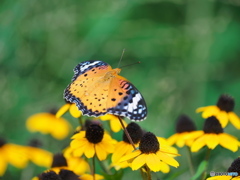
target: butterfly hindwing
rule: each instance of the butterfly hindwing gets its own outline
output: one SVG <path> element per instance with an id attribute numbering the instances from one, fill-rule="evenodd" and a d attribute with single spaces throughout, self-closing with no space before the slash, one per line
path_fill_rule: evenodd
<path id="1" fill-rule="evenodd" d="M 127 117 L 131 120 L 138 121 L 144 120 L 145 119 L 147 115 L 147 111 L 146 104 L 142 96 L 135 86 L 131 83 L 120 76 L 119 75 L 117 79 L 116 77 L 113 81 L 118 81 L 118 89 L 115 85 L 115 87 L 112 92 L 115 95 L 112 95 L 113 99 L 115 99 L 119 100 L 116 106 L 111 106 L 113 107 L 108 108 L 108 112 L 115 115 Z M 113 100 L 110 98 L 109 97 L 109 101 Z"/>

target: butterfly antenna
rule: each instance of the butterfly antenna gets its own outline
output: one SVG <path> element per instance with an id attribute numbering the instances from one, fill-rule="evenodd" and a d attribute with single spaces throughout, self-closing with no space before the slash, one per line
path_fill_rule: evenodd
<path id="1" fill-rule="evenodd" d="M 118 64 L 117 68 L 119 68 L 119 66 L 122 60 L 125 50 L 125 47 L 122 52 L 121 57 Z"/>
<path id="2" fill-rule="evenodd" d="M 142 63 L 139 61 L 137 62 L 123 66 L 119 67 L 121 68 L 133 65 Z"/>

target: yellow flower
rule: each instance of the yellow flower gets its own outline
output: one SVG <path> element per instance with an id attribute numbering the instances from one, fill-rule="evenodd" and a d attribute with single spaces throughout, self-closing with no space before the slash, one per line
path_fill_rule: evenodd
<path id="1" fill-rule="evenodd" d="M 49 113 L 39 113 L 34 115 L 33 115 L 27 119 L 26 125 L 29 131 L 34 132 L 39 132 L 45 134 L 50 134 L 55 138 L 59 140 L 66 138 L 69 133 L 71 126 L 68 122 L 68 121 L 63 118 L 55 118 L 57 117 L 53 114 Z"/>
<path id="2" fill-rule="evenodd" d="M 79 118 L 82 114 L 80 110 L 78 108 L 75 103 L 67 103 L 64 105 L 57 111 L 56 116 L 58 118 L 59 118 L 68 111 L 69 111 L 71 115 L 75 118 Z"/>
<path id="3" fill-rule="evenodd" d="M 105 121 L 109 120 L 111 129 L 113 132 L 119 132 L 122 128 L 122 127 L 117 116 L 109 114 L 105 114 L 107 115 L 100 116 L 99 119 L 103 120 L 101 121 Z M 122 121 L 123 123 L 126 128 L 126 123 L 123 119 Z"/>
<path id="4" fill-rule="evenodd" d="M 69 162 L 60 152 L 60 154 L 56 154 L 53 156 L 53 160 L 51 169 L 47 170 L 41 174 L 37 177 L 32 178 L 32 180 L 49 179 L 53 179 L 72 180 L 94 180 L 93 175 L 85 174 L 84 173 L 86 172 L 82 172 L 81 175 L 76 173 L 76 165 L 73 170 L 69 165 L 70 160 Z M 96 174 L 94 174 L 95 178 L 95 180 L 100 180 L 104 179 L 103 176 Z M 83 164 L 77 164 L 80 166 L 77 168 L 82 168 L 87 169 L 81 165 L 85 165 Z M 72 153 L 67 152 L 66 155 L 68 156 Z M 66 151 L 70 151 L 68 147 Z"/>
<path id="5" fill-rule="evenodd" d="M 191 143 L 192 145 L 194 139 L 200 135 L 202 134 L 198 131 L 195 131 L 196 129 L 195 125 L 191 119 L 186 115 L 181 115 L 180 117 L 179 115 L 176 125 L 176 133 L 169 137 L 168 140 L 167 140 L 170 145 L 176 144 L 179 147 L 183 147 L 184 145 L 191 146 Z"/>
<path id="6" fill-rule="evenodd" d="M 102 127 L 96 124 L 92 124 L 87 127 L 86 131 L 81 131 L 73 136 L 72 139 L 73 139 L 70 145 L 73 151 L 73 155 L 79 157 L 83 155 L 84 154 L 87 158 L 91 158 L 96 154 L 99 160 L 105 160 L 108 154 L 113 152 L 116 141 L 114 139 L 113 140 L 109 134 L 105 133 Z"/>
<path id="7" fill-rule="evenodd" d="M 132 152 L 131 153 L 124 156 L 119 160 L 122 161 L 126 161 L 130 162 L 130 167 L 131 165 L 132 170 L 136 170 L 140 168 L 145 165 L 147 165 L 149 169 L 155 172 L 160 171 L 164 172 L 168 172 L 169 170 L 169 165 L 176 167 L 178 167 L 179 163 L 171 156 L 174 155 L 178 155 L 176 154 L 166 150 L 165 151 L 161 150 L 157 137 L 152 133 L 148 132 L 146 133 L 145 133 L 141 140 L 139 145 L 139 149 Z"/>
<path id="8" fill-rule="evenodd" d="M 23 169 L 24 168 L 25 168 L 28 163 L 28 158 L 26 154 L 26 150 L 24 146 L 16 145 L 17 144 L 6 143 L 6 141 L 2 139 L 0 139 L 0 176 L 2 176 L 5 172 L 7 168 L 7 165 L 10 164 L 17 168 Z"/>
<path id="9" fill-rule="evenodd" d="M 211 116 L 216 116 L 216 117 L 220 122 L 223 128 L 228 124 L 228 120 L 229 121 L 238 129 L 240 129 L 240 120 L 238 116 L 233 112 L 235 103 L 233 98 L 231 96 L 227 95 L 221 95 L 218 100 L 217 105 L 213 105 L 204 107 L 201 107 L 196 110 L 196 112 L 203 112 L 202 115 L 203 118 L 207 118 Z"/>
<path id="10" fill-rule="evenodd" d="M 228 171 L 228 175 L 224 175 L 220 176 L 216 175 L 216 177 L 214 174 L 218 174 L 214 172 L 213 173 L 212 175 L 212 172 L 210 172 L 210 175 L 213 176 L 206 179 L 209 180 L 240 180 L 240 159 L 239 157 L 233 161 L 230 167 L 229 166 L 227 173 Z"/>
<path id="11" fill-rule="evenodd" d="M 218 120 L 215 116 L 210 116 L 212 117 L 207 118 L 204 125 L 203 131 L 199 131 L 200 133 L 199 137 L 195 140 L 191 146 L 191 150 L 192 152 L 196 152 L 204 146 L 206 145 L 210 149 L 214 149 L 217 145 L 221 145 L 221 146 L 234 152 L 235 152 L 238 150 L 239 142 L 235 137 L 223 132 L 221 125 Z"/>
<path id="12" fill-rule="evenodd" d="M 121 141 L 116 144 L 114 152 L 112 156 L 112 162 L 111 166 L 113 166 L 118 170 L 119 168 L 123 168 L 128 167 L 128 163 L 126 161 L 122 162 L 119 162 L 120 159 L 125 155 L 131 153 L 134 149 L 132 145 L 129 141 L 125 133 L 123 133 L 123 141 Z M 143 135 L 143 132 L 140 126 L 137 124 L 133 122 L 131 122 L 126 128 L 135 146 L 136 147 L 137 147 Z"/>

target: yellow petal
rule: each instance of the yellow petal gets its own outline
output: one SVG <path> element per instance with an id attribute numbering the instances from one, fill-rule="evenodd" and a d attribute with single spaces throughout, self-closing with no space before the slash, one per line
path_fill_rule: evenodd
<path id="1" fill-rule="evenodd" d="M 71 125 L 66 120 L 62 118 L 59 118 L 52 121 L 52 125 L 54 128 L 49 129 L 50 134 L 55 138 L 61 140 L 67 137 L 70 131 L 71 127 Z"/>
<path id="2" fill-rule="evenodd" d="M 8 163 L 5 158 L 3 152 L 0 152 L 0 177 L 3 176 L 7 168 L 7 165 Z"/>
<path id="3" fill-rule="evenodd" d="M 204 135 L 195 140 L 191 146 L 191 150 L 192 152 L 196 152 L 204 146 L 206 145 L 206 140 Z"/>
<path id="4" fill-rule="evenodd" d="M 119 132 L 122 128 L 122 127 L 118 119 L 114 120 L 110 120 L 110 126 L 112 131 L 115 132 Z M 125 126 L 126 128 L 126 125 Z"/>
<path id="5" fill-rule="evenodd" d="M 69 157 L 71 158 L 67 158 L 67 162 L 69 169 L 73 171 L 75 174 L 79 175 L 84 174 L 87 170 L 89 173 L 90 168 L 88 163 L 83 159 L 78 157 Z"/>
<path id="6" fill-rule="evenodd" d="M 96 174 L 94 174 L 94 179 L 92 175 L 88 174 L 84 174 L 82 175 L 81 175 L 79 179 L 84 180 L 102 180 L 105 178 L 103 176 Z"/>
<path id="7" fill-rule="evenodd" d="M 230 122 L 238 129 L 240 129 L 240 120 L 238 116 L 233 112 L 229 112 L 228 115 Z"/>
<path id="8" fill-rule="evenodd" d="M 122 156 L 123 158 L 123 155 L 130 153 L 134 150 L 131 144 L 129 144 L 123 141 L 119 142 L 115 147 L 115 149 L 112 156 L 112 162 L 114 163 L 119 161 Z"/>
<path id="9" fill-rule="evenodd" d="M 77 104 L 71 104 L 69 111 L 71 115 L 75 118 L 79 118 L 82 114 L 81 112 L 76 105 Z"/>
<path id="10" fill-rule="evenodd" d="M 99 117 L 99 118 L 104 121 L 109 120 L 118 120 L 118 117 L 114 115 L 108 114 L 104 115 Z"/>
<path id="11" fill-rule="evenodd" d="M 196 109 L 196 113 L 202 112 L 205 111 L 206 108 L 207 110 L 208 106 L 204 107 L 200 107 Z"/>
<path id="12" fill-rule="evenodd" d="M 85 138 L 79 140 L 78 139 L 72 140 L 70 144 L 70 147 L 73 149 L 81 148 L 87 144 L 88 143 L 89 143 L 87 139 Z"/>
<path id="13" fill-rule="evenodd" d="M 168 164 L 172 166 L 177 167 L 179 166 L 179 163 L 172 157 L 160 151 L 159 151 L 156 153 L 159 159 Z"/>
<path id="14" fill-rule="evenodd" d="M 68 104 L 65 104 L 61 107 L 60 108 L 57 112 L 55 116 L 57 117 L 55 118 L 60 118 L 60 117 L 64 115 L 62 114 L 65 114 L 69 109 L 71 104 L 70 103 L 66 103 Z"/>
<path id="15" fill-rule="evenodd" d="M 227 176 L 223 175 L 225 176 L 215 176 L 207 178 L 206 180 L 231 180 L 232 178 L 232 176 Z M 235 179 L 234 177 L 233 179 Z"/>
<path id="16" fill-rule="evenodd" d="M 219 121 L 222 127 L 225 128 L 228 123 L 228 114 L 224 111 L 220 111 L 216 116 L 216 117 Z"/>
<path id="17" fill-rule="evenodd" d="M 85 156 L 88 158 L 92 158 L 94 156 L 95 152 L 94 144 L 89 142 L 86 144 L 86 146 L 84 152 Z"/>
<path id="18" fill-rule="evenodd" d="M 140 155 L 141 153 L 141 151 L 140 150 L 136 150 L 132 152 L 131 153 L 124 156 L 118 161 L 121 162 L 129 160 L 135 158 L 135 157 Z"/>
<path id="19" fill-rule="evenodd" d="M 108 148 L 106 148 L 100 143 L 99 143 L 95 145 L 96 151 L 97 156 L 100 161 L 105 160 L 107 156 L 107 154 L 106 149 Z"/>
<path id="20" fill-rule="evenodd" d="M 5 158 L 9 163 L 18 168 L 22 168 L 21 169 L 25 168 L 28 162 L 27 151 L 26 147 L 14 144 L 9 144 L 11 143 L 4 145 L 4 152 Z"/>
<path id="21" fill-rule="evenodd" d="M 161 167 L 161 163 L 157 155 L 152 153 L 151 153 L 147 155 L 146 158 L 146 163 L 147 165 L 150 169 L 151 170 L 155 172 L 160 171 Z"/>
<path id="22" fill-rule="evenodd" d="M 160 167 L 161 167 L 160 171 L 162 171 L 164 173 L 169 173 L 170 169 L 169 165 L 161 161 L 160 162 Z"/>
<path id="23" fill-rule="evenodd" d="M 220 135 L 219 133 L 220 145 L 223 146 L 225 148 L 226 148 L 234 152 L 236 152 L 238 149 L 239 142 L 235 137 L 225 133 L 221 133 Z"/>
<path id="24" fill-rule="evenodd" d="M 49 152 L 45 150 L 39 148 L 33 147 L 26 147 L 27 149 L 27 155 L 30 161 L 31 161 L 35 164 L 39 166 L 41 166 L 49 168 L 51 167 L 51 165 L 53 157 L 52 153 Z"/>
<path id="25" fill-rule="evenodd" d="M 219 143 L 219 139 L 218 135 L 213 133 L 208 133 L 210 134 L 205 134 L 206 144 L 209 148 L 210 149 L 214 149 Z"/>
<path id="26" fill-rule="evenodd" d="M 175 144 L 176 140 L 177 142 L 178 134 L 180 133 L 175 133 L 177 134 L 174 134 L 167 139 L 167 140 L 170 146 L 171 145 Z"/>
<path id="27" fill-rule="evenodd" d="M 142 154 L 140 155 L 133 160 L 131 166 L 132 170 L 136 170 L 143 166 L 146 162 L 147 155 L 146 154 Z"/>
<path id="28" fill-rule="evenodd" d="M 205 109 L 202 114 L 203 119 L 204 118 L 207 118 L 211 116 L 215 116 L 219 113 L 220 109 L 216 106 L 209 106 L 205 107 Z"/>
<path id="29" fill-rule="evenodd" d="M 85 138 L 86 134 L 86 131 L 80 131 L 80 132 L 75 134 L 70 138 L 73 139 L 80 139 Z"/>

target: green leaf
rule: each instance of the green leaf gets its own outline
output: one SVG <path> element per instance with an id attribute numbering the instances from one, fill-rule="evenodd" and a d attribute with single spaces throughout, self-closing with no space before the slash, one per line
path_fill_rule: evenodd
<path id="1" fill-rule="evenodd" d="M 203 174 L 207 167 L 208 163 L 207 161 L 203 160 L 199 166 L 196 173 L 195 174 L 190 180 L 194 180 L 199 179 L 199 177 Z"/>

